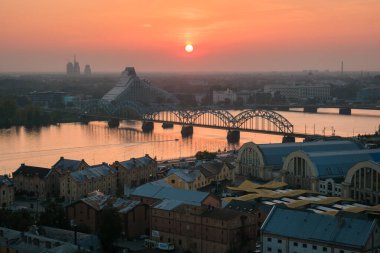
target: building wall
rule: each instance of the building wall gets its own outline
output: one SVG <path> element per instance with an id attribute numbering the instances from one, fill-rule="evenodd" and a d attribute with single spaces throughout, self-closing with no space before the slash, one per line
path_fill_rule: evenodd
<path id="1" fill-rule="evenodd" d="M 30 176 L 18 175 L 13 177 L 13 180 L 15 188 L 16 193 L 19 192 L 25 192 L 29 194 L 33 194 L 33 196 L 37 196 L 40 198 L 46 198 L 46 192 L 47 194 L 46 188 L 45 179 L 38 176 Z"/>
<path id="2" fill-rule="evenodd" d="M 234 103 L 237 99 L 237 93 L 230 89 L 225 90 L 227 91 L 217 91 L 213 90 L 212 96 L 213 94 L 213 103 L 216 104 L 221 102 L 223 103 L 227 100 L 229 100 L 230 103 Z"/>
<path id="3" fill-rule="evenodd" d="M 355 165 L 348 171 L 342 187 L 343 196 L 346 197 L 352 198 L 358 201 L 364 202 L 368 204 L 380 204 L 380 165 L 374 162 L 370 161 L 366 161 L 364 162 L 360 162 Z"/>
<path id="4" fill-rule="evenodd" d="M 12 206 L 14 202 L 14 187 L 3 184 L 3 185 L 0 186 L 0 208 L 6 208 Z"/>
<path id="5" fill-rule="evenodd" d="M 338 183 L 337 183 L 332 179 L 327 179 L 325 180 L 319 180 L 319 192 L 322 194 L 330 196 L 341 196 L 342 194 L 342 185 Z"/>
<path id="6" fill-rule="evenodd" d="M 355 253 L 364 252 L 357 248 L 348 247 L 344 245 L 331 245 L 331 244 L 314 241 L 306 240 L 302 240 L 295 238 L 291 238 L 283 237 L 276 235 L 264 234 L 261 241 L 262 247 L 262 253 L 271 253 L 275 252 L 280 253 L 290 252 L 305 253 L 311 252 L 322 253 L 351 253 L 353 252 Z"/>
<path id="7" fill-rule="evenodd" d="M 125 238 L 130 239 L 136 238 L 140 236 L 141 235 L 149 235 L 150 219 L 150 213 L 149 206 L 145 205 L 138 205 L 126 214 L 121 214 L 123 222 L 123 233 L 125 237 Z"/>
<path id="8" fill-rule="evenodd" d="M 237 159 L 237 166 L 235 172 L 238 174 L 246 176 L 250 176 L 264 179 L 263 169 L 265 165 L 262 153 L 261 152 L 256 144 L 252 142 L 249 142 L 245 144 L 239 149 L 239 151 Z"/>
<path id="9" fill-rule="evenodd" d="M 60 197 L 62 197 L 66 200 L 72 202 L 84 197 L 89 193 L 97 190 L 106 194 L 115 194 L 117 189 L 117 176 L 113 173 L 108 174 L 108 175 L 90 179 L 91 180 L 78 181 L 69 175 L 64 175 L 60 177 Z"/>
<path id="10" fill-rule="evenodd" d="M 243 226 L 240 216 L 235 218 L 226 220 L 201 216 L 203 212 L 199 207 L 184 206 L 186 207 L 173 210 L 152 209 L 152 224 L 151 229 L 157 232 L 157 237 L 152 238 L 158 241 L 174 243 L 176 249 L 183 250 L 189 250 L 192 252 L 217 253 L 228 252 L 230 249 L 233 252 L 240 252 L 236 249 L 241 245 L 244 233 L 246 235 L 245 240 L 251 247 L 254 245 L 255 231 L 256 231 L 254 215 L 245 216 L 243 213 L 242 216 L 247 217 Z"/>
<path id="11" fill-rule="evenodd" d="M 83 224 L 90 228 L 92 233 L 93 233 L 97 232 L 99 220 L 99 212 L 90 206 L 80 201 L 77 202 L 67 207 L 66 210 L 69 220 L 74 220 L 77 225 Z"/>
<path id="12" fill-rule="evenodd" d="M 131 187 L 135 187 L 156 179 L 157 177 L 157 163 L 158 162 L 154 161 L 152 163 L 146 166 L 142 167 L 138 167 L 130 169 L 128 169 L 122 166 L 123 165 L 118 162 L 116 162 L 110 166 L 114 168 L 117 169 L 117 180 L 118 186 L 122 188 L 123 190 L 125 184 L 128 188 Z"/>

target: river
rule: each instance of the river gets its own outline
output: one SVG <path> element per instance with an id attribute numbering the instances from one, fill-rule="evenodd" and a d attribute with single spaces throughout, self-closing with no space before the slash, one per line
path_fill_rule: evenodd
<path id="1" fill-rule="evenodd" d="M 97 121 L 88 124 L 74 123 L 67 123 L 36 128 L 14 127 L 7 129 L 0 129 L 0 174 L 8 174 L 16 169 L 23 163 L 30 165 L 50 168 L 61 156 L 71 159 L 83 159 L 91 165 L 103 162 L 112 163 L 116 160 L 120 161 L 147 154 L 160 160 L 165 160 L 194 155 L 198 150 L 219 151 L 237 149 L 246 142 L 251 141 L 258 143 L 277 143 L 282 141 L 282 136 L 242 132 L 239 144 L 228 144 L 226 138 L 226 130 L 194 127 L 194 135 L 190 138 L 181 138 L 181 126 L 175 126 L 171 129 L 163 129 L 159 123 L 155 124 L 153 133 L 142 133 L 140 121 L 122 121 L 119 128 L 109 128 L 106 122 Z M 345 136 L 351 136 L 359 134 L 373 133 L 377 130 L 380 123 L 380 111 L 360 110 L 353 110 L 353 114 L 349 116 L 337 114 L 337 109 L 320 109 L 318 114 L 296 112 L 292 111 L 279 113 L 288 119 L 294 126 L 294 132 L 324 134 L 331 135 L 334 130 L 336 135 Z"/>

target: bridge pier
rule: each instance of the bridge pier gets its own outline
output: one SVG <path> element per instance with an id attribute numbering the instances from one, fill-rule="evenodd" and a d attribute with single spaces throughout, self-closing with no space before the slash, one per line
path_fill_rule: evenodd
<path id="1" fill-rule="evenodd" d="M 283 135 L 282 143 L 284 143 L 295 142 L 295 137 L 290 135 L 285 135 L 284 137 Z"/>
<path id="2" fill-rule="evenodd" d="M 240 131 L 238 130 L 228 130 L 227 137 L 228 142 L 231 143 L 235 143 L 239 142 L 240 138 Z"/>
<path id="3" fill-rule="evenodd" d="M 339 114 L 344 115 L 351 115 L 351 108 L 347 107 L 343 107 L 345 108 L 339 108 Z"/>
<path id="4" fill-rule="evenodd" d="M 154 123 L 151 121 L 144 121 L 142 125 L 142 128 L 143 132 L 151 132 L 154 128 Z"/>
<path id="5" fill-rule="evenodd" d="M 115 118 L 112 118 L 108 120 L 108 126 L 111 128 L 116 128 L 118 127 L 120 123 L 119 119 Z"/>
<path id="6" fill-rule="evenodd" d="M 317 113 L 317 109 L 319 109 L 315 106 L 305 106 L 304 108 L 304 112 L 313 113 Z"/>
<path id="7" fill-rule="evenodd" d="M 166 129 L 171 128 L 173 128 L 174 124 L 173 126 L 173 123 L 164 122 L 163 124 L 162 122 L 162 128 Z"/>
<path id="8" fill-rule="evenodd" d="M 181 131 L 182 137 L 188 137 L 193 135 L 193 126 L 189 125 L 183 125 Z"/>

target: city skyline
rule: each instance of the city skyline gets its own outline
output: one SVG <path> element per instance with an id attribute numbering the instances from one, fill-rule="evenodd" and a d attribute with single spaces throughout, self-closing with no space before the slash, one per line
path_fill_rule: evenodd
<path id="1" fill-rule="evenodd" d="M 339 71 L 341 61 L 345 62 L 345 70 L 376 71 L 380 69 L 380 53 L 378 49 L 380 42 L 380 17 L 376 14 L 380 7 L 380 2 L 371 0 L 329 1 L 304 1 L 294 0 L 285 2 L 275 0 L 262 2 L 242 1 L 235 2 L 217 1 L 179 3 L 175 1 L 116 1 L 111 5 L 102 1 L 84 2 L 65 1 L 60 3 L 45 1 L 25 1 L 17 3 L 7 0 L 2 3 L 0 14 L 3 25 L 0 34 L 3 39 L 0 49 L 0 72 L 64 72 L 64 66 L 76 53 L 82 62 L 90 63 L 98 72 L 117 72 L 129 65 L 133 65 L 142 71 L 280 71 L 288 71 L 312 69 Z M 189 43 L 195 47 L 192 53 L 185 53 L 184 46 Z"/>

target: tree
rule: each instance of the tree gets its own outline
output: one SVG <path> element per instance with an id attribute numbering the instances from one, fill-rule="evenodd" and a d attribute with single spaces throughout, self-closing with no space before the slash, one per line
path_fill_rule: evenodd
<path id="1" fill-rule="evenodd" d="M 48 204 L 45 208 L 44 212 L 40 214 L 40 217 L 39 224 L 42 225 L 50 226 L 64 229 L 68 229 L 70 227 L 69 225 L 69 221 L 66 217 L 64 207 L 63 209 L 62 205 L 58 204 L 52 201 L 48 203 Z"/>
<path id="2" fill-rule="evenodd" d="M 100 223 L 98 235 L 106 252 L 110 252 L 112 250 L 113 246 L 112 246 L 114 241 L 120 237 L 122 229 L 121 223 L 122 223 L 121 217 L 116 209 L 112 207 L 105 207 L 102 211 L 100 217 Z"/>
<path id="3" fill-rule="evenodd" d="M 201 152 L 203 151 L 198 151 L 195 156 L 197 160 L 211 160 L 216 158 L 216 153 L 212 153 L 205 150 L 205 151 Z"/>

